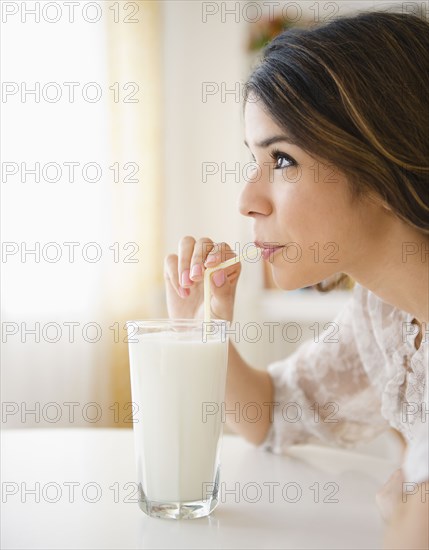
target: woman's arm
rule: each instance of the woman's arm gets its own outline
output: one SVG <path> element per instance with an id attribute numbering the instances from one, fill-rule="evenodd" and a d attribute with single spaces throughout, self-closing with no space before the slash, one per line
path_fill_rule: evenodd
<path id="1" fill-rule="evenodd" d="M 429 518 L 429 480 L 420 484 L 412 483 L 402 483 L 401 497 L 397 500 L 394 511 L 385 531 L 384 546 L 385 550 L 402 549 L 410 550 L 419 549 L 429 549 L 429 532 L 428 528 Z"/>
<path id="2" fill-rule="evenodd" d="M 231 342 L 229 342 L 229 349 L 226 391 L 225 417 L 228 425 L 234 432 L 238 433 L 250 442 L 257 445 L 263 442 L 269 430 L 272 414 L 270 414 L 274 391 L 272 381 L 268 372 L 252 368 L 242 358 Z M 255 423 L 248 420 L 245 414 L 246 410 L 245 405 L 254 402 L 262 415 Z M 249 407 L 249 416 L 255 414 L 255 407 L 252 407 L 252 414 Z"/>
<path id="3" fill-rule="evenodd" d="M 354 295 L 332 322 L 324 326 L 325 330 L 312 339 L 305 340 L 286 358 L 269 364 L 266 371 L 254 369 L 245 363 L 232 344 L 229 348 L 230 352 L 226 392 L 228 413 L 226 419 L 231 428 L 251 442 L 275 453 L 284 452 L 291 444 L 320 441 L 341 446 L 348 446 L 358 441 L 371 438 L 389 427 L 388 421 L 381 415 L 379 391 L 372 384 L 364 367 L 356 341 L 361 337 L 355 330 L 355 319 L 366 312 L 361 311 L 363 299 L 358 286 L 354 291 Z M 259 409 L 260 419 L 252 423 L 252 418 L 245 418 L 243 414 L 254 417 Z M 256 403 L 256 407 L 243 408 L 252 402 Z"/>

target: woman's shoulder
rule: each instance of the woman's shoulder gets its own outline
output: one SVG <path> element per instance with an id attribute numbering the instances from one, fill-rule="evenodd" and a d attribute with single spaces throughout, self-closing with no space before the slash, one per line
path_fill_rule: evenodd
<path id="1" fill-rule="evenodd" d="M 428 384 L 429 340 L 423 337 L 418 350 L 415 342 L 420 328 L 413 322 L 414 316 L 385 301 L 368 289 L 356 284 L 354 290 L 354 314 L 352 320 L 356 345 L 365 369 L 371 381 L 380 391 L 382 404 L 381 409 L 382 415 L 390 421 L 391 425 L 403 433 L 407 440 L 421 439 L 416 430 L 418 425 L 417 414 L 407 414 L 423 406 L 428 408 Z"/>

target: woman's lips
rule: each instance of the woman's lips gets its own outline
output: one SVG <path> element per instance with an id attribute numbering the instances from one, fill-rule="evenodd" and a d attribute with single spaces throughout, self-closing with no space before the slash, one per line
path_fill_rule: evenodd
<path id="1" fill-rule="evenodd" d="M 259 248 L 261 248 L 261 254 L 263 259 L 266 260 L 270 259 L 275 253 L 282 249 L 286 245 L 279 245 L 277 246 L 273 244 L 266 244 L 260 241 L 254 241 L 254 244 Z"/>
<path id="2" fill-rule="evenodd" d="M 278 246 L 280 247 L 270 248 L 263 248 L 262 251 L 262 257 L 264 260 L 268 260 L 269 259 L 277 252 L 283 248 L 283 246 Z"/>

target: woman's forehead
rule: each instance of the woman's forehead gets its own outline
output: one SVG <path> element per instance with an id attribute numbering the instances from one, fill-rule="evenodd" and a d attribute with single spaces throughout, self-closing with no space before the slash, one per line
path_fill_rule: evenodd
<path id="1" fill-rule="evenodd" d="M 246 138 L 245 139 L 250 146 L 252 141 L 253 143 L 260 142 L 274 134 L 286 134 L 285 130 L 279 126 L 271 116 L 267 112 L 261 101 L 256 102 L 246 102 L 244 114 L 244 121 Z"/>

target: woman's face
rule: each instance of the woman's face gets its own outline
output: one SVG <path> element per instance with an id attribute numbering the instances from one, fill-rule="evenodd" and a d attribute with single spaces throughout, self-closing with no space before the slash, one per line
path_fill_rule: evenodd
<path id="1" fill-rule="evenodd" d="M 381 206 L 373 201 L 352 200 L 345 175 L 333 166 L 311 156 L 295 145 L 288 143 L 284 130 L 278 126 L 262 107 L 260 101 L 247 101 L 245 109 L 245 129 L 246 141 L 257 165 L 240 196 L 239 205 L 240 213 L 254 219 L 254 240 L 266 246 L 284 246 L 266 259 L 271 265 L 274 280 L 281 289 L 290 290 L 315 284 L 338 272 L 353 272 L 353 262 L 366 260 L 371 253 L 371 239 L 381 231 L 385 220 Z"/>

